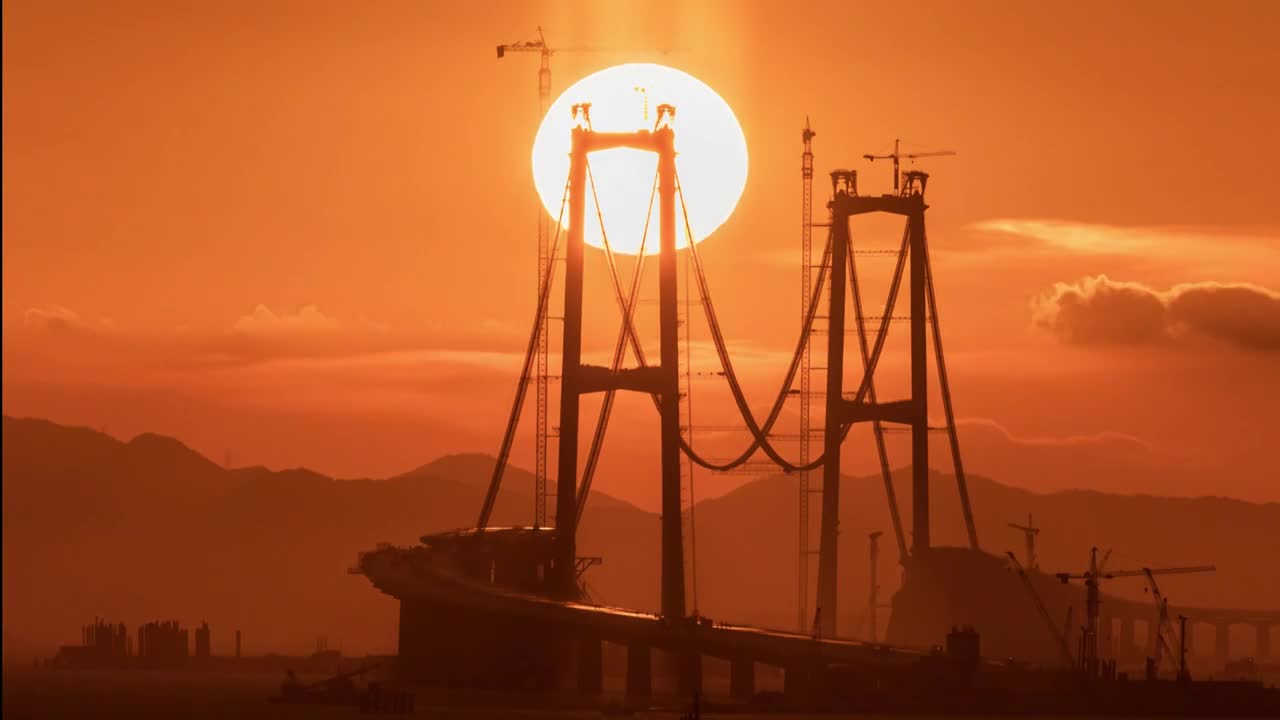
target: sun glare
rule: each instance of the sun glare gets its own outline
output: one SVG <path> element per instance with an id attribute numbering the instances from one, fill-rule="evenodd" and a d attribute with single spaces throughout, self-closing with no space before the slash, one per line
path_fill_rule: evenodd
<path id="1" fill-rule="evenodd" d="M 608 68 L 587 76 L 563 92 L 551 106 L 536 135 L 532 156 L 533 176 L 543 204 L 554 220 L 558 216 L 567 179 L 573 122 L 571 107 L 577 103 L 589 102 L 593 130 L 604 132 L 630 132 L 654 128 L 659 104 L 670 104 L 676 108 L 674 123 L 677 171 L 687 206 L 694 242 L 702 241 L 730 217 L 743 191 L 747 176 L 747 148 L 742 129 L 728 104 L 705 83 L 679 70 L 655 64 L 628 64 Z M 621 148 L 591 153 L 589 160 L 610 245 L 615 252 L 638 254 L 658 159 L 652 152 Z M 584 240 L 592 246 L 603 247 L 600 223 L 588 188 Z M 646 255 L 658 253 L 658 200 L 654 197 L 645 249 Z M 677 248 L 689 244 L 682 218 L 677 209 Z M 569 212 L 566 206 L 562 222 L 567 229 Z"/>

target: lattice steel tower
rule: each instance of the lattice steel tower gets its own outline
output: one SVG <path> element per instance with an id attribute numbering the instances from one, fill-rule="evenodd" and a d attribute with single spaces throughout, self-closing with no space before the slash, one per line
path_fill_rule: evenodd
<path id="1" fill-rule="evenodd" d="M 801 327 L 804 328 L 809 313 L 812 288 L 812 224 L 811 220 L 813 161 L 811 142 L 816 133 L 811 130 L 808 117 L 802 134 L 804 149 L 802 156 L 802 238 Z M 809 548 L 809 497 L 810 493 L 809 478 L 810 474 L 808 470 L 799 472 L 798 617 L 798 629 L 803 632 L 808 624 L 808 594 L 809 590 L 808 569 L 811 552 Z M 801 465 L 807 465 L 809 461 L 811 380 L 810 343 L 805 339 L 801 367 L 799 452 Z"/>

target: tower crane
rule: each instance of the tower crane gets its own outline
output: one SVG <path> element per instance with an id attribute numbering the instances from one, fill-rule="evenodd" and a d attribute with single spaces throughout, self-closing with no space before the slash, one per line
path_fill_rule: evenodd
<path id="1" fill-rule="evenodd" d="M 863 158 L 873 162 L 879 159 L 891 159 L 893 163 L 893 184 L 895 196 L 899 192 L 900 160 L 905 158 L 913 161 L 918 158 L 945 156 L 953 156 L 957 153 L 948 150 L 942 151 L 922 152 L 902 154 L 900 150 L 900 139 L 895 139 L 893 153 L 884 155 L 864 154 Z"/>
<path id="2" fill-rule="evenodd" d="M 1038 561 L 1035 550 L 1035 541 L 1036 535 L 1040 532 L 1040 528 L 1035 527 L 1033 522 L 1032 515 L 1029 514 L 1026 526 L 1015 523 L 1007 523 L 1010 528 L 1022 531 L 1024 533 L 1026 546 L 1026 562 L 1025 564 L 1028 569 L 1038 569 Z"/>
<path id="3" fill-rule="evenodd" d="M 1082 647 L 1080 661 L 1082 670 L 1090 677 L 1096 676 L 1099 668 L 1098 643 L 1098 632 L 1100 597 L 1099 580 L 1126 577 L 1145 576 L 1149 578 L 1156 574 L 1178 574 L 1208 572 L 1216 570 L 1214 565 L 1187 566 L 1164 568 L 1145 568 L 1133 570 L 1105 570 L 1105 557 L 1102 565 L 1098 561 L 1098 550 L 1095 546 L 1091 550 L 1090 567 L 1081 573 L 1056 573 L 1055 575 L 1064 585 L 1075 579 L 1080 579 L 1084 581 L 1086 589 L 1086 624 L 1083 630 Z"/>

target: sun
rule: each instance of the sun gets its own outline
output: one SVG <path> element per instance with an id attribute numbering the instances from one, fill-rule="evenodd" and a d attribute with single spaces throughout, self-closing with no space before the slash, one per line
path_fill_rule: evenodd
<path id="1" fill-rule="evenodd" d="M 748 160 L 744 133 L 729 105 L 709 86 L 685 72 L 657 64 L 625 64 L 604 69 L 580 80 L 562 93 L 552 104 L 537 133 L 531 155 L 534 180 L 543 205 L 554 221 L 560 212 L 569 166 L 573 104 L 589 102 L 592 129 L 602 132 L 631 132 L 654 127 L 659 104 L 670 104 L 676 108 L 674 123 L 677 173 L 688 208 L 689 223 L 695 243 L 705 239 L 730 217 L 746 185 Z M 652 152 L 621 148 L 591 153 L 589 161 L 611 249 L 632 255 L 639 252 L 658 159 Z M 584 242 L 595 247 L 603 247 L 600 224 L 589 189 Z M 654 198 L 645 254 L 658 253 L 658 202 Z M 677 249 L 689 245 L 683 219 L 677 212 Z M 568 228 L 567 206 L 561 223 Z"/>

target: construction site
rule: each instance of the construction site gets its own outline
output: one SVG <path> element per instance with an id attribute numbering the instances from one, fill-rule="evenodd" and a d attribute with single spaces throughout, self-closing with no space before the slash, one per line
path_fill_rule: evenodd
<path id="1" fill-rule="evenodd" d="M 354 571 L 399 602 L 398 673 L 425 685 L 599 698 L 621 677 L 621 694 L 635 707 L 702 697 L 700 708 L 899 712 L 1253 715 L 1280 712 L 1280 693 L 1261 680 L 1277 667 L 1270 636 L 1280 621 L 1278 610 L 1187 606 L 1161 593 L 1160 577 L 1214 572 L 1214 565 L 1126 566 L 1097 547 L 1074 568 L 1041 568 L 1034 519 L 1008 518 L 1009 532 L 1025 542 L 1025 554 L 991 552 L 978 536 L 968 488 L 943 344 L 944 303 L 935 290 L 927 228 L 929 174 L 918 165 L 950 151 L 870 153 L 842 160 L 890 163 L 892 176 L 837 169 L 814 185 L 815 127 L 798 124 L 798 332 L 784 377 L 764 415 L 752 411 L 725 340 L 691 224 L 676 153 L 683 117 L 695 110 L 662 103 L 651 110 L 645 97 L 646 127 L 633 132 L 595 131 L 591 116 L 599 104 L 573 104 L 569 159 L 559 213 L 538 213 L 538 287 L 524 360 L 489 486 L 473 527 L 424 537 L 416 547 L 383 546 L 361 553 Z M 768 467 L 795 480 L 799 536 L 777 540 L 796 543 L 799 576 L 775 578 L 796 585 L 796 626 L 788 629 L 754 627 L 698 614 L 690 567 L 696 564 L 695 477 Z M 657 417 L 661 464 L 661 601 L 656 614 L 593 603 L 584 588 L 592 567 L 611 558 L 580 555 L 576 532 L 586 512 L 615 397 L 621 390 L 650 396 Z M 842 448 L 856 427 L 869 428 L 884 485 L 889 526 L 869 535 L 869 597 L 851 597 L 837 571 Z M 649 208 L 629 281 L 612 246 L 590 158 L 621 147 L 657 156 L 652 192 L 629 200 Z M 583 315 L 584 299 L 585 229 L 598 224 L 604 263 L 620 319 L 611 365 L 583 363 Z M 531 385 L 536 488 L 526 527 L 491 527 L 490 520 L 526 410 Z M 725 384 L 734 402 L 744 449 L 729 457 L 707 457 L 695 440 L 710 428 L 693 421 L 693 377 L 705 374 Z M 931 537 L 930 494 L 956 493 L 967 541 L 960 547 L 941 546 Z M 658 348 L 646 347 L 637 326 L 647 243 L 656 240 Z M 890 396 L 876 383 L 894 333 L 904 340 L 910 391 Z M 540 32 L 536 40 L 497 47 L 498 59 L 519 51 L 537 54 L 540 108 L 550 109 L 552 48 Z M 902 510 L 894 487 L 885 436 L 909 433 L 911 484 Z M 719 365 L 706 374 L 692 368 L 690 328 L 699 312 Z M 883 551 L 897 556 L 904 582 L 892 597 L 880 597 L 875 558 Z M 930 481 L 929 445 L 935 437 L 946 445 L 955 486 L 944 488 Z M 857 231 L 869 215 L 901 222 L 901 236 L 890 241 Z M 587 445 L 582 445 L 581 402 L 590 393 L 603 399 Z M 1255 656 L 1241 660 L 1230 644 L 1237 625 L 1256 634 Z M 1144 584 L 1149 602 L 1107 594 L 1112 582 Z M 866 631 L 840 626 L 842 608 L 864 608 Z M 1215 628 L 1212 653 L 1192 647 L 1196 625 Z M 781 692 L 761 692 L 765 676 L 781 678 Z M 870 296 L 869 277 L 888 288 L 883 296 Z M 783 418 L 799 416 L 798 427 L 783 427 Z M 559 353 L 550 351 L 557 322 Z"/>
<path id="2" fill-rule="evenodd" d="M 1152 0 L 1124 3 L 565 2 L 51 3 L 5 0 L 3 714 L 18 717 L 333 717 L 366 714 L 485 718 L 1150 717 L 1280 717 L 1280 444 L 1280 206 L 1265 168 L 1280 164 L 1280 94 L 1274 93 L 1280 3 Z"/>

